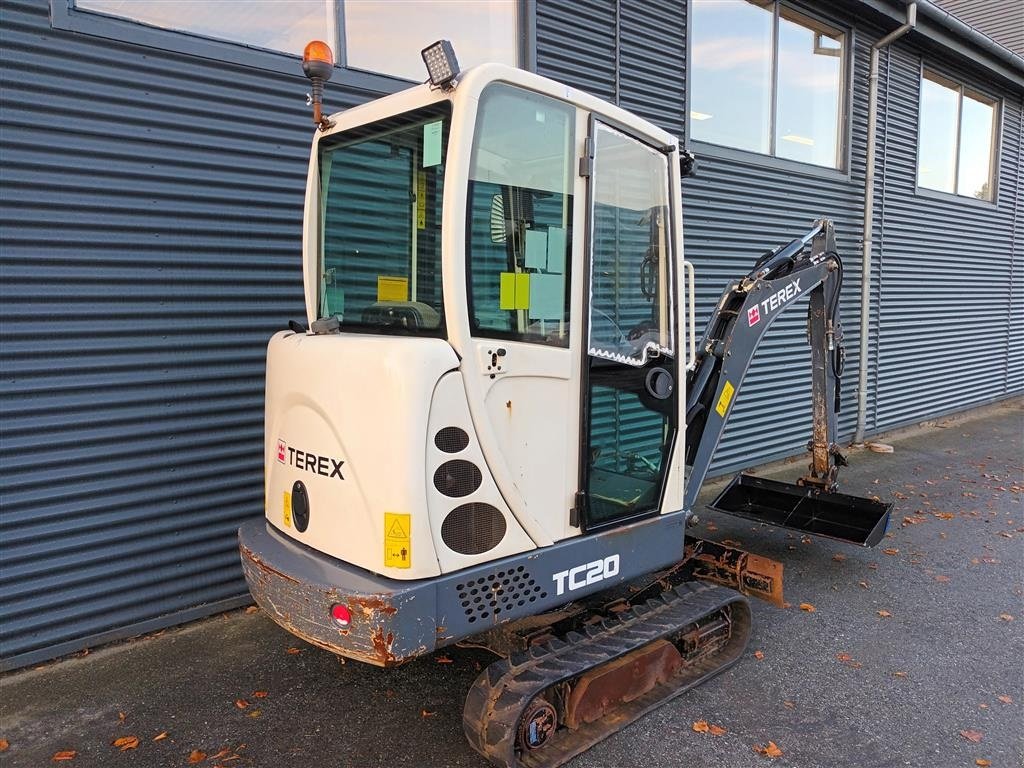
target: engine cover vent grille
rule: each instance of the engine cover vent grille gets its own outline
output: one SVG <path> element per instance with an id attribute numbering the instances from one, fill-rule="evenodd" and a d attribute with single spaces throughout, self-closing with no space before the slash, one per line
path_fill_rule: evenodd
<path id="1" fill-rule="evenodd" d="M 469 461 L 458 459 L 444 462 L 434 473 L 434 484 L 438 491 L 449 497 L 464 497 L 474 492 L 480 487 L 482 480 L 482 475 L 478 467 Z"/>
<path id="2" fill-rule="evenodd" d="M 458 453 L 468 447 L 469 443 L 469 435 L 462 429 L 458 427 L 451 426 L 443 428 L 437 432 L 434 439 L 435 445 L 440 451 L 447 453 Z"/>
<path id="3" fill-rule="evenodd" d="M 524 566 L 520 565 L 456 585 L 460 602 L 470 623 L 498 616 L 517 607 L 521 607 L 547 597 L 548 593 L 539 585 Z"/>
<path id="4" fill-rule="evenodd" d="M 506 521 L 501 512 L 493 506 L 483 503 L 467 503 L 454 508 L 445 518 L 441 527 L 441 536 L 444 543 L 455 552 L 467 555 L 477 555 L 494 548 L 500 543 L 506 533 Z"/>

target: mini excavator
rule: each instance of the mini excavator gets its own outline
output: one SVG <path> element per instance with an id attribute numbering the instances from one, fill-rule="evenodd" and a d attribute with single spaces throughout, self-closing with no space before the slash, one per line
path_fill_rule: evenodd
<path id="1" fill-rule="evenodd" d="M 782 566 L 764 557 L 686 535 L 695 501 L 758 344 L 780 313 L 807 298 L 807 334 L 811 349 L 813 426 L 809 473 L 792 485 L 741 473 L 711 507 L 762 523 L 870 547 L 883 537 L 891 511 L 887 503 L 838 493 L 836 472 L 845 461 L 835 441 L 844 350 L 838 303 L 843 270 L 831 221 L 820 218 L 798 239 L 759 256 L 747 274 L 725 288 L 699 342 L 694 329 L 694 269 L 683 257 L 681 181 L 694 164 L 675 137 L 617 106 L 530 72 L 491 63 L 460 72 L 451 44 L 441 40 L 422 52 L 430 78 L 424 84 L 326 117 L 321 109 L 324 84 L 334 68 L 329 47 L 313 41 L 303 56 L 316 124 L 305 195 L 302 262 L 307 320 L 275 335 L 268 346 L 265 433 L 265 516 L 239 529 L 241 560 L 254 599 L 277 623 L 306 641 L 350 659 L 388 668 L 459 642 L 486 647 L 499 656 L 474 682 L 464 704 L 464 730 L 473 748 L 497 766 L 557 766 L 660 705 L 728 668 L 740 658 L 751 631 L 747 594 L 782 603 Z"/>

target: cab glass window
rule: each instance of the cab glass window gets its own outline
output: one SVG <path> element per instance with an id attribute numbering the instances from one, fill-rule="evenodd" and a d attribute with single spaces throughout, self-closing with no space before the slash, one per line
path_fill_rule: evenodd
<path id="1" fill-rule="evenodd" d="M 488 85 L 481 97 L 472 149 L 467 201 L 467 269 L 470 319 L 472 334 L 568 347 L 569 340 L 571 227 L 573 208 L 574 108 L 553 99 L 505 84 Z"/>
<path id="2" fill-rule="evenodd" d="M 441 266 L 441 219 L 445 160 L 451 110 L 448 101 L 434 106 L 390 118 L 322 140 L 320 147 L 321 208 L 320 317 L 338 317 L 343 331 L 379 333 L 443 335 L 443 313 Z"/>

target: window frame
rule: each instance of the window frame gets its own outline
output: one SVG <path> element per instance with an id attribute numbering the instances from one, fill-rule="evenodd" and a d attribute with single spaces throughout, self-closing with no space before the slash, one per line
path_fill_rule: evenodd
<path id="1" fill-rule="evenodd" d="M 290 75 L 296 75 L 301 54 L 264 48 L 242 42 L 220 39 L 185 30 L 166 29 L 128 18 L 109 15 L 101 12 L 77 8 L 74 0 L 49 0 L 50 24 L 53 29 L 73 32 L 246 67 Z M 336 54 L 335 76 L 331 82 L 347 87 L 383 94 L 394 93 L 419 83 L 396 76 L 348 67 L 345 61 L 345 44 L 338 44 Z M 536 71 L 536 27 L 535 4 L 532 0 L 516 0 L 515 45 L 519 67 Z M 335 33 L 339 41 L 344 41 L 344 16 L 341 6 L 345 0 L 330 0 L 338 4 L 336 16 Z"/>
<path id="2" fill-rule="evenodd" d="M 771 0 L 773 8 L 770 115 L 769 121 L 769 154 L 692 138 L 690 94 L 693 74 L 692 56 L 693 46 L 693 21 L 692 4 L 688 1 L 686 28 L 685 126 L 688 143 L 702 155 L 751 164 L 792 173 L 847 181 L 851 179 L 853 96 L 854 54 L 857 43 L 856 29 L 845 23 L 840 23 L 814 10 L 781 0 Z M 837 167 L 829 167 L 778 156 L 774 154 L 778 99 L 778 26 L 782 6 L 793 15 L 814 25 L 819 25 L 844 36 L 839 83 L 841 88 L 837 128 L 838 134 Z"/>
<path id="3" fill-rule="evenodd" d="M 963 77 L 957 77 L 939 67 L 929 66 L 922 57 L 919 64 L 916 127 L 913 174 L 915 195 L 938 200 L 965 202 L 970 205 L 989 207 L 998 206 L 1001 147 L 1003 132 L 1004 98 L 990 93 L 971 84 Z M 954 164 L 953 193 L 922 186 L 919 182 L 919 169 L 921 150 L 921 101 L 925 78 L 955 91 L 958 95 L 956 135 L 954 150 Z M 991 192 L 990 200 L 957 193 L 959 178 L 960 150 L 962 127 L 963 99 L 965 94 L 977 100 L 991 104 L 994 110 L 990 154 L 990 168 L 989 181 Z"/>

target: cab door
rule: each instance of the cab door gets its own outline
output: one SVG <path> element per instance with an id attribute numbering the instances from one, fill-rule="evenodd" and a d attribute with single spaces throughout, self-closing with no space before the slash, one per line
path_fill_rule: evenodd
<path id="1" fill-rule="evenodd" d="M 577 492 L 579 439 L 579 378 L 582 313 L 582 239 L 585 181 L 578 173 L 578 160 L 586 129 L 585 116 L 571 103 L 504 82 L 492 82 L 483 89 L 479 100 L 468 172 L 466 250 L 466 287 L 470 359 L 462 360 L 474 421 L 490 469 L 510 508 L 539 547 L 580 533 L 569 517 Z"/>
<path id="2" fill-rule="evenodd" d="M 589 168 L 587 227 L 589 235 L 586 276 L 586 336 L 582 353 L 581 442 L 578 513 L 584 531 L 598 530 L 655 514 L 661 510 L 678 432 L 679 365 L 677 359 L 676 286 L 672 196 L 669 188 L 671 149 L 657 146 L 622 127 L 591 118 L 584 167 Z"/>

